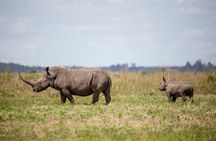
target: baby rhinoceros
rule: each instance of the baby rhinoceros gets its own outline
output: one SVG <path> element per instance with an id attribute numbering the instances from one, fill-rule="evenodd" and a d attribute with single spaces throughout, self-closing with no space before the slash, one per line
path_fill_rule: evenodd
<path id="1" fill-rule="evenodd" d="M 178 81 L 166 81 L 166 80 L 163 76 L 163 81 L 160 85 L 160 86 L 159 90 L 162 91 L 166 91 L 166 92 L 168 99 L 169 102 L 175 102 L 177 98 L 178 97 L 182 97 L 182 100 L 185 101 L 187 100 L 187 97 L 189 97 L 193 103 L 194 99 L 193 101 L 193 88 L 192 84 L 186 83 L 188 82 Z"/>

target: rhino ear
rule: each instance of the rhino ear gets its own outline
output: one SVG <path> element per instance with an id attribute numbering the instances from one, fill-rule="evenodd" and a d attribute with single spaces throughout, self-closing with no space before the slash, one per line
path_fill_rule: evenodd
<path id="1" fill-rule="evenodd" d="M 48 71 L 49 71 L 49 67 L 46 67 L 45 70 Z"/>
<path id="2" fill-rule="evenodd" d="M 166 82 L 166 80 L 164 76 L 163 77 L 163 81 Z"/>
<path id="3" fill-rule="evenodd" d="M 49 71 L 49 67 L 46 67 L 45 70 L 46 71 L 48 75 L 50 75 Z"/>
<path id="4" fill-rule="evenodd" d="M 50 79 L 55 79 L 57 75 L 49 72 L 49 67 L 46 67 L 45 69 L 48 75 L 47 78 Z"/>

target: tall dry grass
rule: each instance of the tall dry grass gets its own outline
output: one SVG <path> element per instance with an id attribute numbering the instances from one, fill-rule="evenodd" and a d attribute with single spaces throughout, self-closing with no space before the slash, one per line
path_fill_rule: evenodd
<path id="1" fill-rule="evenodd" d="M 216 117 L 215 102 L 216 98 L 215 93 L 216 76 L 215 72 L 164 72 L 134 73 L 123 72 L 119 73 L 109 73 L 112 80 L 112 88 L 111 93 L 112 101 L 108 106 L 104 106 L 105 98 L 101 95 L 98 103 L 94 106 L 87 105 L 91 102 L 92 97 L 75 97 L 75 105 L 71 106 L 68 101 L 61 106 L 59 92 L 52 89 L 48 89 L 40 93 L 32 92 L 31 87 L 22 82 L 16 73 L 0 73 L 0 140 L 78 140 L 101 140 L 105 141 L 116 140 L 148 140 L 159 141 L 170 140 L 174 141 L 187 140 L 195 141 L 200 140 L 212 141 L 216 139 L 216 124 L 215 115 Z M 163 76 L 169 79 L 176 80 L 187 81 L 193 84 L 195 89 L 195 103 L 185 102 L 179 100 L 175 103 L 168 103 L 167 98 L 158 89 Z M 30 80 L 36 80 L 42 76 L 42 74 L 28 73 L 22 73 L 23 77 Z"/>
<path id="2" fill-rule="evenodd" d="M 126 95 L 124 96 L 133 95 L 140 96 L 151 95 L 159 92 L 158 88 L 159 88 L 160 83 L 162 82 L 162 78 L 163 76 L 167 79 L 169 80 L 186 81 L 190 83 L 194 86 L 195 92 L 197 94 L 205 95 L 206 94 L 216 94 L 216 72 L 159 72 L 139 73 L 119 72 L 117 73 L 108 73 L 111 77 L 112 81 L 112 94 L 121 96 Z M 17 73 L 0 73 L 0 91 L 3 92 L 25 90 L 31 90 L 30 86 L 27 85 L 20 80 Z M 42 77 L 42 74 L 30 73 L 25 73 L 23 74 L 22 74 L 25 78 L 26 79 L 35 81 L 41 77 Z"/>
<path id="3" fill-rule="evenodd" d="M 150 95 L 159 92 L 158 88 L 162 80 L 163 75 L 167 80 L 186 81 L 190 83 L 194 86 L 195 92 L 197 94 L 205 95 L 206 94 L 216 94 L 216 78 L 216 73 L 214 72 L 160 72 L 140 73 L 130 73 L 124 72 L 126 73 L 112 73 L 110 74 L 113 82 L 113 88 L 112 90 L 114 94 L 123 95 L 139 95 L 137 96 Z M 209 77 L 213 77 L 213 79 L 209 80 Z"/>

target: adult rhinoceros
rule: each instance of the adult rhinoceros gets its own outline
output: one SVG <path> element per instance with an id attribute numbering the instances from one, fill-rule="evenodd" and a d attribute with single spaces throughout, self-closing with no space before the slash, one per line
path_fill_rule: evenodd
<path id="1" fill-rule="evenodd" d="M 102 70 L 98 69 L 75 69 L 56 67 L 46 67 L 45 72 L 43 79 L 37 82 L 33 82 L 28 80 L 23 79 L 19 72 L 19 75 L 20 79 L 31 86 L 32 86 L 34 92 L 40 92 L 48 88 L 49 87 L 51 87 L 59 91 L 60 91 L 61 98 L 61 102 L 65 104 L 66 98 L 72 103 L 74 103 L 73 95 L 82 96 L 88 96 L 92 94 L 93 94 L 92 104 L 95 104 L 99 99 L 99 95 L 102 91 L 105 97 L 106 104 L 109 104 L 111 100 L 110 93 L 112 83 L 110 78 L 106 72 Z"/>

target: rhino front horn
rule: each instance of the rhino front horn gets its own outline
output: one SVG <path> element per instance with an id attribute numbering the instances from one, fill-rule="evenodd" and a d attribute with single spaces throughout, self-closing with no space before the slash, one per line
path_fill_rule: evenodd
<path id="1" fill-rule="evenodd" d="M 19 78 L 26 83 L 32 86 L 36 85 L 35 84 L 35 83 L 32 82 L 27 80 L 23 79 L 19 71 Z"/>

